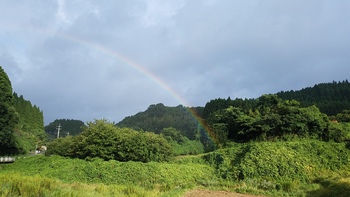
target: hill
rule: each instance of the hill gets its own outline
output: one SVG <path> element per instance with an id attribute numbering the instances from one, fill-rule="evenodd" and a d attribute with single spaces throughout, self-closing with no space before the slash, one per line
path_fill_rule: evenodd
<path id="1" fill-rule="evenodd" d="M 179 131 L 184 136 L 185 136 L 191 140 L 197 139 L 195 138 L 198 137 L 198 130 L 197 132 L 198 125 L 198 121 L 195 116 L 201 116 L 202 107 L 191 108 L 180 105 L 176 107 L 171 107 L 165 106 L 161 103 L 155 104 L 149 106 L 147 110 L 125 118 L 115 125 L 122 127 L 127 127 L 132 128 L 136 130 L 141 130 L 154 132 L 158 134 L 165 128 L 172 127 Z"/>
<path id="2" fill-rule="evenodd" d="M 322 112 L 330 116 L 341 112 L 346 109 L 350 109 L 350 84 L 347 79 L 341 82 L 323 83 L 317 84 L 312 87 L 308 87 L 297 91 L 283 91 L 276 93 L 280 98 L 285 99 L 292 100 L 290 99 L 298 100 L 304 107 L 312 105 L 316 105 L 320 110 Z"/>
<path id="3" fill-rule="evenodd" d="M 12 92 L 12 87 L 11 82 L 6 73 L 0 65 L 0 155 L 23 154 L 36 149 L 36 147 L 42 145 L 42 142 L 46 137 L 44 132 L 43 113 L 40 108 L 33 104 L 29 101 L 25 100 L 23 96 L 19 96 L 15 93 Z"/>
<path id="4" fill-rule="evenodd" d="M 82 132 L 82 127 L 85 126 L 84 122 L 80 120 L 68 119 L 56 119 L 56 120 L 50 123 L 48 124 L 50 125 L 45 126 L 45 133 L 47 134 L 49 141 L 57 137 L 57 128 L 60 124 L 61 127 L 60 134 L 61 137 L 69 136 L 67 135 L 73 135 L 73 136 L 77 135 Z"/>
<path id="5" fill-rule="evenodd" d="M 296 100 L 300 103 L 302 107 L 306 107 L 310 106 L 315 105 L 319 108 L 321 112 L 327 114 L 328 116 L 332 116 L 342 112 L 344 110 L 350 109 L 350 84 L 347 79 L 343 81 L 339 82 L 323 83 L 317 84 L 312 87 L 307 87 L 300 90 L 281 91 L 276 93 L 278 97 L 284 100 Z M 227 99 L 219 98 L 207 102 L 203 110 L 203 118 L 205 119 L 209 118 L 210 114 L 214 113 L 216 111 L 225 109 L 231 106 L 240 108 L 245 111 L 249 111 L 256 106 L 258 102 L 257 98 L 244 99 L 240 98 L 232 99 L 229 96 Z"/>

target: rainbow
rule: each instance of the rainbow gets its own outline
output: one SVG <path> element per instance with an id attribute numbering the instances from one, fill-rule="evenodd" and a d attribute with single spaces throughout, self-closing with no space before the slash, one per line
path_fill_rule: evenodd
<path id="1" fill-rule="evenodd" d="M 154 82 L 163 89 L 167 92 L 188 110 L 191 115 L 197 122 L 199 129 L 203 129 L 209 138 L 213 141 L 216 146 L 217 142 L 217 139 L 213 132 L 209 128 L 205 123 L 205 121 L 198 116 L 194 110 L 188 107 L 189 106 L 185 99 L 184 99 L 160 78 L 135 61 L 119 53 L 96 42 L 89 40 L 84 39 L 73 35 L 61 32 L 51 31 L 53 30 L 35 28 L 27 27 L 26 30 L 30 30 L 35 32 L 58 37 L 62 39 L 67 40 L 71 42 L 76 43 L 85 47 L 91 48 L 100 51 L 117 59 L 125 64 L 129 66 L 141 74 L 145 76 Z"/>
<path id="2" fill-rule="evenodd" d="M 209 138 L 217 145 L 217 139 L 213 132 L 210 129 L 202 118 L 198 116 L 196 112 L 192 109 L 187 106 L 189 106 L 185 99 L 181 97 L 168 85 L 160 78 L 148 70 L 143 66 L 123 55 L 98 43 L 79 38 L 70 34 L 60 33 L 59 37 L 75 42 L 88 47 L 96 49 L 112 56 L 116 58 L 140 73 L 144 75 L 153 81 L 159 86 L 166 91 L 173 97 L 183 105 L 185 106 L 185 108 L 197 122 L 199 129 L 203 129 Z"/>

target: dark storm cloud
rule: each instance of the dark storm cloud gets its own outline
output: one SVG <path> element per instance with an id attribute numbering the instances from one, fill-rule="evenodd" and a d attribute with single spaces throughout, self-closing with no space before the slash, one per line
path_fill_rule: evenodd
<path id="1" fill-rule="evenodd" d="M 274 93 L 281 90 L 300 89 L 318 83 L 345 80 L 350 72 L 350 36 L 350 3 L 346 1 L 280 1 L 274 0 L 262 1 L 200 0 L 165 1 L 158 0 L 108 1 L 71 1 L 60 0 L 50 2 L 36 1 L 29 3 L 23 2 L 0 2 L 0 63 L 10 75 L 15 90 L 43 109 L 46 123 L 58 118 L 73 118 L 88 121 L 94 118 L 107 118 L 114 121 L 119 121 L 124 117 L 146 109 L 148 105 L 161 102 L 167 105 L 177 105 L 181 102 L 194 106 L 204 106 L 207 101 L 218 97 L 245 98 L 255 98 L 265 93 Z"/>

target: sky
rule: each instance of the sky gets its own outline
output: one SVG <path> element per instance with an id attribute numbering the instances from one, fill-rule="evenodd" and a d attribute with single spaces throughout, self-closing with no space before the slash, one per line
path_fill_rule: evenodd
<path id="1" fill-rule="evenodd" d="M 213 98 L 257 98 L 263 94 L 276 93 L 280 91 L 297 90 L 317 84 L 350 79 L 350 0 L 283 0 L 175 0 L 103 0 L 99 1 L 87 0 L 18 0 L 14 1 L 0 0 L 0 64 L 9 76 L 14 91 L 40 108 L 44 114 L 45 126 L 56 119 L 77 119 L 85 122 L 103 118 L 116 122 L 147 109 L 150 104 L 162 103 L 167 106 L 203 106 Z"/>

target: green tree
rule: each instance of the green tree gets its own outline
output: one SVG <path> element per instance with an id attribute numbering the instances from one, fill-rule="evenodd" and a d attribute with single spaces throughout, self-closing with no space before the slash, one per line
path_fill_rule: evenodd
<path id="1" fill-rule="evenodd" d="M 167 141 L 171 140 L 176 141 L 174 142 L 181 143 L 183 141 L 183 137 L 185 137 L 181 135 L 181 132 L 172 127 L 167 127 L 169 128 L 164 128 L 161 132 L 160 134 L 164 136 L 165 139 L 170 139 Z"/>
<path id="2" fill-rule="evenodd" d="M 18 114 L 13 106 L 13 102 L 12 89 L 11 83 L 7 75 L 0 65 L 0 155 L 9 154 L 15 154 L 23 151 L 18 142 L 14 133 L 16 125 L 18 124 L 19 118 Z"/>
<path id="3" fill-rule="evenodd" d="M 208 120 L 215 134 L 219 144 L 225 144 L 227 140 L 232 140 L 236 142 L 246 142 L 259 139 L 262 140 L 267 140 L 277 138 L 284 138 L 284 136 L 293 135 L 303 137 L 307 137 L 311 136 L 320 139 L 329 139 L 328 128 L 329 120 L 327 116 L 321 112 L 316 106 L 301 107 L 299 102 L 295 100 L 283 100 L 277 97 L 277 95 L 262 95 L 258 100 L 257 105 L 247 112 L 239 108 L 231 106 L 223 110 L 219 110 L 212 114 Z"/>
<path id="4" fill-rule="evenodd" d="M 54 154 L 63 156 L 70 157 L 74 156 L 73 147 L 75 143 L 75 142 L 72 136 L 68 136 L 63 138 L 58 138 L 52 141 L 47 144 L 47 150 L 45 153 L 46 155 L 50 155 Z"/>
<path id="5" fill-rule="evenodd" d="M 17 93 L 13 93 L 14 102 L 14 106 L 19 115 L 19 121 L 18 128 L 23 131 L 30 135 L 31 135 L 35 138 L 37 138 L 36 141 L 45 141 L 46 139 L 46 135 L 44 131 L 44 120 L 43 113 L 40 109 L 40 108 L 35 105 L 32 105 L 31 101 L 25 100 L 23 96 L 18 96 Z"/>
<path id="6" fill-rule="evenodd" d="M 335 118 L 337 121 L 342 122 L 350 122 L 350 110 L 348 109 L 346 109 L 336 115 Z"/>

